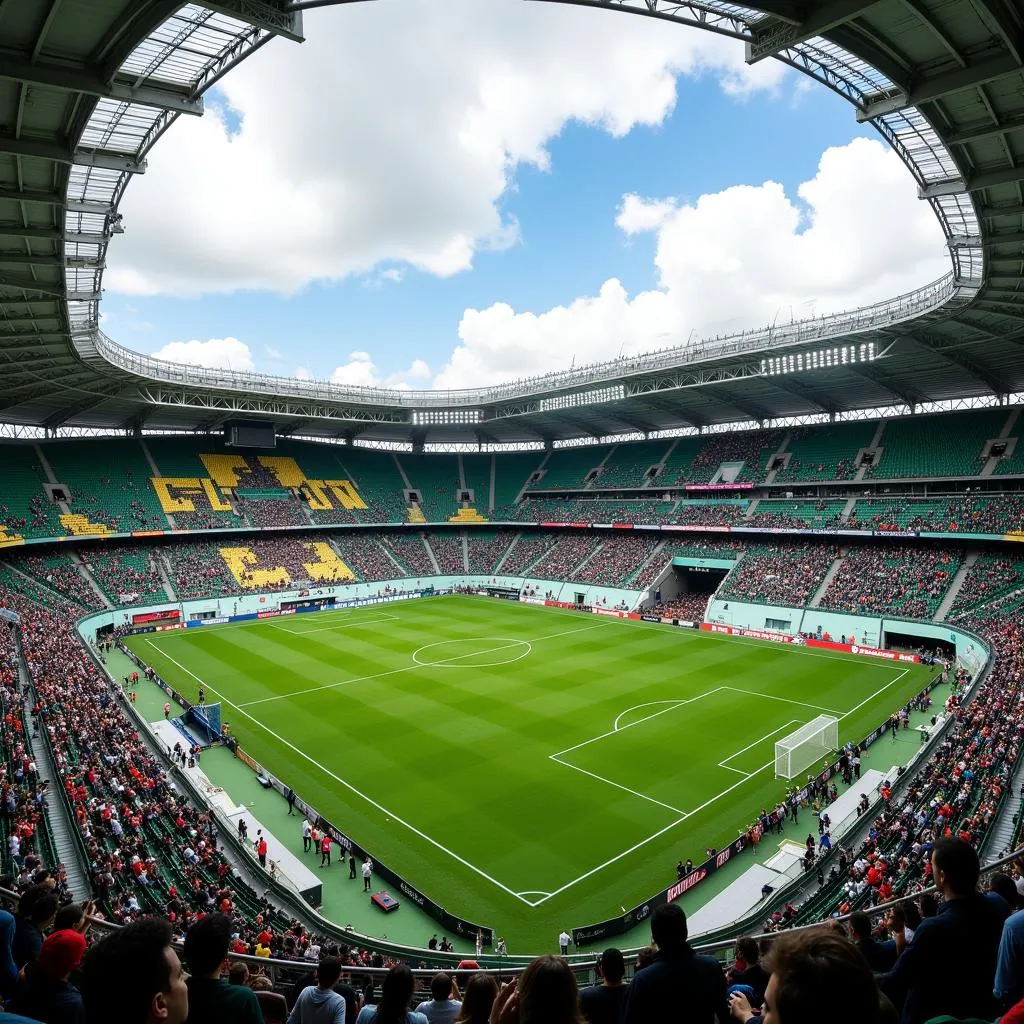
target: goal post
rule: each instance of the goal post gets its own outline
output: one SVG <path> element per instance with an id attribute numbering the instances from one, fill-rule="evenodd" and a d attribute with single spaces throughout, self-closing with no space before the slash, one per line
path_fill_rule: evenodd
<path id="1" fill-rule="evenodd" d="M 775 778 L 792 779 L 813 764 L 838 749 L 838 720 L 835 716 L 821 715 L 792 733 L 777 741 L 775 745 Z"/>

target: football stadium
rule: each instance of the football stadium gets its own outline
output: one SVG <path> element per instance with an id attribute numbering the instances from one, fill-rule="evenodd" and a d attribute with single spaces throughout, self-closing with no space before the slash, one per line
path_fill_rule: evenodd
<path id="1" fill-rule="evenodd" d="M 1009 0 L 769 0 L 755 5 L 657 0 L 535 0 L 539 24 L 556 13 L 711 38 L 753 69 L 779 66 L 881 139 L 942 236 L 943 275 L 919 288 L 837 312 L 792 314 L 764 326 L 619 346 L 617 358 L 566 357 L 563 367 L 467 388 L 180 362 L 110 338 L 126 313 L 103 298 L 104 272 L 117 266 L 125 197 L 189 119 L 226 118 L 222 88 L 237 68 L 379 8 L 368 0 L 0 1 L 0 696 L 1 709 L 0 996 L 9 1010 L 37 1021 L 449 1022 L 726 1021 L 828 1012 L 846 1022 L 1022 1019 L 1024 978 L 1024 8 Z M 174 258 L 204 274 L 212 236 Z M 301 296 L 282 343 L 304 353 Z M 840 197 L 863 212 L 871 190 Z M 235 285 L 258 306 L 260 284 Z"/>

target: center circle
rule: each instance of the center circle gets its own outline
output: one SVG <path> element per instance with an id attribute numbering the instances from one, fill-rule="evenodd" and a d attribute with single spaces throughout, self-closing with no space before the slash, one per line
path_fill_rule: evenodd
<path id="1" fill-rule="evenodd" d="M 532 652 L 532 644 L 527 641 L 509 638 L 477 637 L 436 642 L 421 647 L 412 653 L 414 663 L 425 667 L 470 668 L 495 667 L 516 662 Z"/>

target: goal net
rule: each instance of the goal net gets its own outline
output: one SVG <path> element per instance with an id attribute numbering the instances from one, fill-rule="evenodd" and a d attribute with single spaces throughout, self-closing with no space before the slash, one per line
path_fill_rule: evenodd
<path id="1" fill-rule="evenodd" d="M 775 778 L 791 779 L 819 760 L 835 751 L 838 747 L 838 719 L 832 716 L 822 715 L 775 743 Z"/>

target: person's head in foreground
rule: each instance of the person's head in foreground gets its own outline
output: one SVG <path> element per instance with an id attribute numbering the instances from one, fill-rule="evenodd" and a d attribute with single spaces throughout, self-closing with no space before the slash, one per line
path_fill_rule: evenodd
<path id="1" fill-rule="evenodd" d="M 934 883 L 940 890 L 947 901 L 972 894 L 976 889 L 980 873 L 980 864 L 976 851 L 968 844 L 958 839 L 936 839 L 932 852 L 932 875 Z"/>
<path id="2" fill-rule="evenodd" d="M 375 1024 L 404 1024 L 408 1007 L 414 990 L 414 978 L 409 967 L 403 963 L 392 968 L 384 978 L 381 988 L 381 997 L 378 1004 Z"/>
<path id="3" fill-rule="evenodd" d="M 531 962 L 517 982 L 513 982 L 500 992 L 496 1000 L 492 1020 L 500 1024 L 580 1024 L 579 995 L 575 976 L 565 960 L 555 956 L 541 956 Z"/>
<path id="4" fill-rule="evenodd" d="M 831 1024 L 879 1024 L 882 1019 L 882 1000 L 870 968 L 859 950 L 845 937 L 824 927 L 781 935 L 772 945 L 765 964 L 771 974 L 765 995 L 762 1024 L 820 1024 L 825 1007 Z M 730 1008 L 734 1017 L 744 1024 L 754 1016 L 748 1000 L 740 994 L 730 996 Z"/>
<path id="5" fill-rule="evenodd" d="M 109 934 L 89 950 L 84 961 L 81 988 L 89 1024 L 107 1024 L 115 1020 L 128 1024 L 183 1024 L 188 1015 L 188 993 L 185 974 L 180 961 L 171 944 L 172 934 L 170 922 L 148 916 Z"/>
<path id="6" fill-rule="evenodd" d="M 492 976 L 483 974 L 475 974 L 467 983 L 457 1024 L 487 1024 L 490 1018 L 491 1009 L 498 991 L 497 983 Z"/>
<path id="7" fill-rule="evenodd" d="M 199 977 L 216 979 L 220 977 L 221 971 L 230 944 L 233 925 L 229 916 L 222 914 L 211 914 L 192 925 L 186 935 L 184 945 L 185 960 L 192 975 Z"/>
<path id="8" fill-rule="evenodd" d="M 659 906 L 652 915 L 651 926 L 652 938 L 662 956 L 678 956 L 689 950 L 688 941 L 688 927 L 685 913 L 681 907 L 673 903 Z"/>

